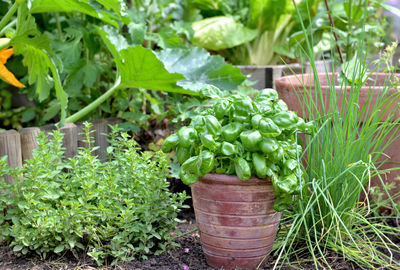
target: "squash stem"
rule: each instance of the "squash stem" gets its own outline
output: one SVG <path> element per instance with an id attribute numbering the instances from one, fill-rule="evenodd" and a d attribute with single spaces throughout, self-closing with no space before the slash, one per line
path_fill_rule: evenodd
<path id="1" fill-rule="evenodd" d="M 77 121 L 99 106 L 113 94 L 116 90 L 120 88 L 121 77 L 119 75 L 118 77 L 115 84 L 102 95 L 91 103 L 79 111 L 65 119 L 65 123 L 72 123 Z"/>
<path id="2" fill-rule="evenodd" d="M 0 29 L 3 29 L 9 22 L 12 16 L 14 15 L 18 8 L 19 4 L 18 5 L 16 1 L 4 16 L 1 20 L 0 23 Z"/>

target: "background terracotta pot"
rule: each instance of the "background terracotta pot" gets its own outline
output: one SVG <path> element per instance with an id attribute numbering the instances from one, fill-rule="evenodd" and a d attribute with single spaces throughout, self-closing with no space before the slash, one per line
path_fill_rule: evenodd
<path id="1" fill-rule="evenodd" d="M 235 176 L 208 174 L 191 186 L 193 202 L 197 223 L 199 227 L 202 245 L 208 264 L 215 267 L 224 267 L 224 269 L 233 269 L 237 267 L 247 269 L 254 269 L 271 250 L 277 232 L 281 214 L 273 210 L 273 205 L 275 197 L 272 185 L 269 179 L 259 179 L 253 177 L 247 181 L 243 181 Z"/>
<path id="2" fill-rule="evenodd" d="M 307 115 L 303 115 L 301 102 L 304 91 L 303 85 L 306 87 L 311 95 L 314 95 L 314 78 L 312 74 L 303 74 L 299 75 L 286 76 L 275 80 L 275 86 L 280 98 L 286 102 L 290 110 L 296 111 L 298 115 L 307 118 Z M 372 111 L 373 105 L 382 90 L 384 85 L 387 84 L 388 74 L 382 73 L 374 73 L 371 77 L 372 79 L 370 84 L 362 87 L 360 90 L 359 99 L 359 105 L 362 109 L 366 104 L 368 100 L 371 104 L 369 112 L 370 114 Z M 327 74 L 323 73 L 318 75 L 323 95 L 323 99 L 326 107 L 329 105 L 330 91 L 330 82 L 334 77 L 335 81 L 335 89 L 338 97 L 342 90 L 337 80 L 338 74 L 329 73 Z M 383 152 L 390 157 L 390 160 L 381 167 L 381 169 L 387 169 L 400 167 L 400 138 L 398 138 Z M 386 183 L 394 183 L 396 187 L 389 192 L 393 195 L 400 192 L 400 181 L 396 181 L 400 174 L 400 169 L 386 174 L 384 178 Z M 341 110 L 343 106 L 343 95 L 338 100 L 337 109 Z M 380 186 L 381 184 L 379 178 L 374 178 L 372 181 L 372 186 Z M 390 89 L 388 94 L 390 95 L 400 90 Z M 371 99 L 368 99 L 368 94 L 372 91 L 373 94 Z M 396 117 L 400 117 L 400 111 L 397 110 L 396 113 Z M 392 105 L 393 110 L 396 110 L 395 106 L 396 105 Z M 395 75 L 400 79 L 400 74 Z M 319 108 L 321 109 L 321 104 L 319 104 Z M 393 134 L 387 134 L 389 137 Z M 349 86 L 347 90 L 351 90 Z"/>

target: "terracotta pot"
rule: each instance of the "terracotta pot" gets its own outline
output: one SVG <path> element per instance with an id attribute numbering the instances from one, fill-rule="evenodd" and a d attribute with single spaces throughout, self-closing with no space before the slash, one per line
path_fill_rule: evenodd
<path id="1" fill-rule="evenodd" d="M 273 210 L 273 205 L 275 197 L 272 185 L 269 179 L 252 178 L 245 182 L 235 176 L 208 174 L 191 186 L 193 202 L 197 223 L 199 227 L 202 247 L 209 265 L 226 269 L 234 269 L 238 267 L 244 269 L 255 269 L 258 265 L 271 250 L 279 224 L 281 213 Z"/>
<path id="2" fill-rule="evenodd" d="M 310 74 L 301 74 L 303 75 L 281 77 L 275 81 L 276 89 L 280 98 L 286 102 L 290 110 L 296 111 L 298 115 L 307 118 L 307 115 L 303 115 L 301 103 L 302 97 L 301 97 L 304 92 L 302 83 L 310 92 L 312 96 L 314 93 L 314 77 Z M 373 91 L 369 113 L 372 113 L 374 103 L 383 89 L 383 86 L 388 78 L 388 75 L 384 73 L 374 73 L 371 77 L 371 85 L 368 84 L 360 89 L 359 100 L 360 109 L 366 106 L 368 94 L 372 89 Z M 340 93 L 341 89 L 337 81 L 337 72 L 334 76 L 331 72 L 327 74 L 323 73 L 318 75 L 322 90 L 325 107 L 328 107 L 330 95 L 330 89 L 329 82 L 334 78 L 337 86 L 335 88 L 338 98 Z M 400 167 L 400 138 L 398 138 L 383 152 L 390 157 L 390 162 L 385 163 L 381 168 L 386 169 Z M 395 181 L 400 175 L 400 169 L 386 174 L 384 180 L 388 183 L 392 182 L 397 186 L 391 192 L 392 196 L 400 191 L 400 181 Z M 342 95 L 338 100 L 337 109 L 341 110 L 344 103 Z M 380 180 L 377 178 L 373 178 L 371 185 L 380 186 Z M 388 94 L 390 95 L 399 90 L 391 89 Z M 400 117 L 400 111 L 396 111 L 396 117 Z M 400 79 L 400 74 L 395 75 Z M 395 104 L 391 107 L 395 110 Z M 319 104 L 319 109 L 321 110 L 321 104 Z M 386 135 L 390 137 L 391 133 Z M 351 90 L 349 86 L 347 90 Z M 384 116 L 387 117 L 388 113 Z"/>

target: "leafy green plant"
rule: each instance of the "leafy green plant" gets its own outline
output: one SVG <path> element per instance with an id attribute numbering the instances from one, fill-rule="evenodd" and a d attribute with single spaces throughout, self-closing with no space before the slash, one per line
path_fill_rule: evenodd
<path id="1" fill-rule="evenodd" d="M 383 0 L 356 0 L 352 1 L 330 1 L 331 12 L 335 27 L 332 31 L 335 32 L 338 37 L 338 41 L 336 42 L 330 37 L 332 43 L 337 45 L 342 49 L 346 62 L 353 58 L 358 46 L 360 46 L 359 41 L 363 39 L 363 45 L 365 52 L 372 56 L 384 48 L 385 42 L 387 42 L 387 34 L 388 22 L 382 11 L 385 9 L 396 14 L 400 15 L 400 11 L 397 8 L 386 5 Z M 328 27 L 329 24 L 325 9 L 321 6 L 318 11 L 320 23 Z M 324 37 L 330 39 L 327 35 Z"/>
<path id="2" fill-rule="evenodd" d="M 91 153 L 96 149 L 90 139 L 90 125 L 86 125 L 85 132 L 89 147 L 85 149 L 79 149 L 77 156 L 67 160 L 63 159 L 62 134 L 55 130 L 51 141 L 45 133 L 38 136 L 39 147 L 34 151 L 33 158 L 27 161 L 21 169 L 13 169 L 6 166 L 6 157 L 2 157 L 0 163 L 0 175 L 8 174 L 13 176 L 16 184 L 6 184 L 2 178 L 0 184 L 0 207 L 1 211 L 0 220 L 0 237 L 6 239 L 13 247 L 14 251 L 24 254 L 33 251 L 44 257 L 50 253 L 60 253 L 70 251 L 74 253 L 85 252 L 95 260 L 99 265 L 111 262 L 127 261 L 137 258 L 145 258 L 149 254 L 157 254 L 166 250 L 173 242 L 172 231 L 176 228 L 178 211 L 184 206 L 183 202 L 187 197 L 185 193 L 170 193 L 166 179 L 169 171 L 168 160 L 163 153 L 145 152 L 141 154 L 137 153 L 138 145 L 125 133 L 119 134 L 118 129 L 114 128 L 110 136 L 110 146 L 107 150 L 110 159 L 103 163 Z"/>
<path id="3" fill-rule="evenodd" d="M 189 43 L 193 35 L 193 31 L 189 23 L 184 21 L 185 18 L 191 16 L 188 10 L 189 1 L 179 0 L 133 0 L 130 8 L 128 11 L 129 15 L 132 19 L 133 23 L 129 26 L 130 32 L 135 33 L 135 38 L 142 42 L 148 48 L 154 48 L 158 47 L 163 48 L 181 48 L 188 47 Z"/>
<path id="4" fill-rule="evenodd" d="M 400 213 L 400 192 L 394 194 L 391 198 L 387 198 L 387 192 L 393 191 L 395 188 L 395 183 L 391 182 L 392 183 L 385 184 L 383 188 L 376 186 L 371 187 L 370 191 L 371 197 L 371 203 L 373 211 L 371 210 L 374 216 L 380 216 L 382 211 L 384 211 L 396 217 L 396 213 Z M 398 177 L 396 181 L 400 181 Z"/>
<path id="5" fill-rule="evenodd" d="M 23 120 L 23 116 L 24 114 L 28 109 L 25 107 L 13 108 L 12 105 L 12 95 L 9 91 L 5 89 L 1 89 L 0 92 L 0 122 L 2 127 L 8 127 L 13 129 L 17 129 L 21 128 L 21 120 Z"/>
<path id="6" fill-rule="evenodd" d="M 276 196 L 274 207 L 277 211 L 281 211 L 290 205 L 292 196 L 300 190 L 299 179 L 301 175 L 300 163 L 296 159 L 301 149 L 296 140 L 296 132 L 311 131 L 313 123 L 306 123 L 292 111 L 288 111 L 287 106 L 283 101 L 278 99 L 277 91 L 270 89 L 265 89 L 253 99 L 247 96 L 233 95 L 218 98 L 213 108 L 199 107 L 199 111 L 188 126 L 184 126 L 165 140 L 162 147 L 163 152 L 176 151 L 177 160 L 181 166 L 179 174 L 181 179 L 185 184 L 189 185 L 197 181 L 201 177 L 208 173 L 229 174 L 236 174 L 241 180 L 248 180 L 253 174 L 262 179 L 268 176 L 272 181 Z"/>
<path id="7" fill-rule="evenodd" d="M 193 42 L 196 45 L 211 50 L 218 51 L 233 63 L 237 64 L 268 65 L 279 64 L 282 54 L 289 55 L 286 43 L 288 36 L 301 29 L 300 22 L 296 14 L 293 2 L 289 0 L 274 0 L 262 1 L 258 0 L 216 1 L 200 0 L 198 1 L 193 1 L 192 5 L 199 10 L 204 19 L 193 21 L 192 26 L 194 31 Z M 296 1 L 302 11 L 306 14 L 307 8 L 315 10 L 320 0 L 305 0 L 303 1 Z M 308 24 L 309 17 L 303 16 L 304 23 Z M 295 56 L 291 54 L 291 59 Z"/>
<path id="8" fill-rule="evenodd" d="M 213 57 L 203 50 L 186 48 L 181 46 L 163 46 L 165 39 L 158 39 L 146 31 L 147 26 L 138 22 L 135 9 L 128 10 L 123 0 L 110 1 L 93 1 L 89 2 L 77 0 L 61 1 L 34 0 L 30 1 L 17 1 L 11 5 L 0 22 L 1 36 L 5 35 L 12 39 L 0 48 L 12 46 L 16 55 L 23 56 L 22 64 L 27 67 L 27 78 L 20 79 L 37 95 L 38 101 L 47 103 L 44 119 L 50 120 L 61 112 L 60 123 L 75 121 L 97 110 L 96 115 L 117 113 L 122 114 L 130 107 L 129 98 L 135 102 L 134 97 L 139 89 L 143 89 L 193 95 L 200 95 L 200 89 L 209 85 L 227 84 L 234 88 L 245 79 L 238 69 L 226 64 L 221 57 Z M 174 66 L 181 61 L 190 60 L 199 63 L 187 69 L 181 67 L 177 74 Z M 163 48 L 168 48 L 168 51 L 154 52 L 150 44 L 153 38 Z M 212 65 L 214 69 L 204 69 L 204 65 Z M 128 96 L 128 102 L 118 103 Z M 155 36 L 162 37 L 162 31 Z"/>
<path id="9" fill-rule="evenodd" d="M 313 40 L 313 48 L 314 56 L 319 58 L 322 53 L 330 54 L 332 60 L 338 59 L 341 63 L 348 62 L 357 56 L 355 54 L 362 41 L 364 51 L 372 57 L 385 47 L 384 46 L 391 43 L 390 31 L 388 25 L 387 19 L 383 12 L 384 9 L 400 17 L 400 11 L 398 8 L 385 4 L 383 0 L 355 0 L 351 1 L 331 0 L 319 4 L 316 9 L 310 11 L 311 17 L 311 23 L 305 25 L 307 31 L 303 32 L 300 22 L 300 27 L 289 36 L 287 45 L 280 50 L 282 54 L 292 58 L 297 57 L 304 58 L 308 58 L 304 53 L 304 48 L 306 45 L 306 39 Z M 307 8 L 299 6 L 301 19 L 310 18 L 307 14 Z"/>

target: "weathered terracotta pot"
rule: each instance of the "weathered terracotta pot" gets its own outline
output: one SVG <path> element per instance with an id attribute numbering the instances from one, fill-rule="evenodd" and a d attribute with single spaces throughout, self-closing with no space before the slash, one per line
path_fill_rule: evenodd
<path id="1" fill-rule="evenodd" d="M 258 265 L 271 250 L 278 229 L 281 213 L 273 210 L 273 205 L 275 197 L 272 185 L 269 179 L 252 178 L 245 182 L 235 176 L 208 174 L 191 186 L 193 202 L 197 223 L 199 227 L 202 246 L 208 264 L 214 267 L 222 267 L 226 269 L 234 269 L 238 267 L 244 269 L 255 269 Z"/>
<path id="2" fill-rule="evenodd" d="M 280 98 L 285 101 L 289 108 L 289 110 L 296 111 L 298 115 L 307 118 L 307 115 L 303 115 L 301 102 L 304 91 L 303 85 L 307 88 L 312 95 L 314 95 L 314 77 L 310 74 L 301 74 L 303 75 L 281 77 L 275 81 L 275 86 Z M 388 75 L 384 73 L 375 73 L 371 75 L 372 80 L 369 86 L 368 84 L 360 89 L 359 98 L 359 105 L 362 109 L 369 101 L 370 105 L 369 113 L 372 113 L 374 103 L 383 89 L 383 85 L 387 84 Z M 341 88 L 337 82 L 337 74 L 328 73 L 318 74 L 318 75 L 323 95 L 323 98 L 326 108 L 329 104 L 330 92 L 331 94 L 329 83 L 334 77 L 336 86 L 335 88 L 338 98 L 340 93 Z M 400 167 L 400 138 L 398 138 L 383 152 L 390 157 L 390 160 L 381 167 L 381 169 L 387 169 Z M 397 186 L 391 191 L 392 196 L 400 191 L 400 181 L 395 181 L 400 175 L 400 169 L 386 174 L 384 178 L 385 182 L 388 183 L 392 182 Z M 343 104 L 346 106 L 342 96 L 338 100 L 337 109 L 341 111 Z M 380 186 L 380 180 L 377 178 L 373 178 L 371 185 L 374 186 Z M 388 91 L 388 95 L 391 95 L 400 90 L 392 89 Z M 368 101 L 368 94 L 372 92 L 373 93 L 372 98 Z M 396 117 L 400 117 L 400 111 L 396 111 Z M 392 105 L 393 110 L 396 110 L 395 105 Z M 400 79 L 400 74 L 395 75 Z M 319 104 L 319 108 L 322 109 L 321 104 Z M 386 134 L 389 137 L 393 134 Z M 347 90 L 351 90 L 349 86 Z M 388 113 L 384 116 L 387 117 Z"/>

